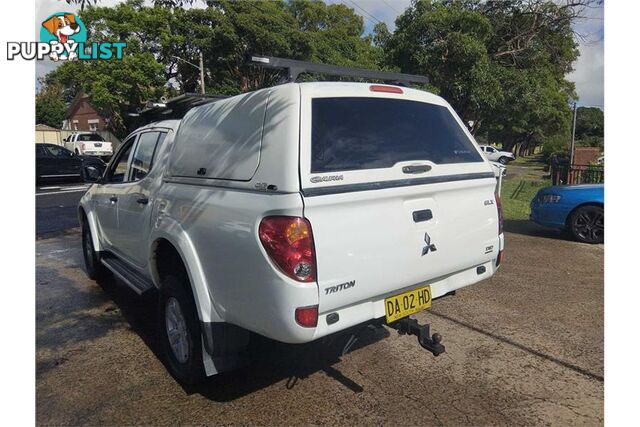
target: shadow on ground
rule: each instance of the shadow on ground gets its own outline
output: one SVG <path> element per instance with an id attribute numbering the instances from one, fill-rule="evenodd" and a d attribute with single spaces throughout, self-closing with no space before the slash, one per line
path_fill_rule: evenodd
<path id="1" fill-rule="evenodd" d="M 544 227 L 528 220 L 504 220 L 504 231 L 506 232 L 528 236 L 549 238 L 572 241 L 574 240 L 568 231 Z"/>
<path id="2" fill-rule="evenodd" d="M 36 372 L 39 377 L 66 361 L 61 349 L 70 345 L 74 347 L 85 345 L 118 329 L 126 328 L 138 335 L 158 360 L 165 364 L 157 331 L 157 292 L 153 291 L 140 298 L 124 284 L 112 276 L 98 282 L 99 288 L 66 276 L 55 266 L 39 265 L 36 270 L 39 295 L 36 340 L 39 351 L 49 352 L 54 357 L 47 357 L 37 362 Z M 359 393 L 364 390 L 362 386 L 346 376 L 333 366 L 338 363 L 343 355 L 390 336 L 385 328 L 370 326 L 351 331 L 357 338 L 346 351 L 345 346 L 353 334 L 339 334 L 321 341 L 300 345 L 283 344 L 257 335 L 251 335 L 250 363 L 242 368 L 208 378 L 205 382 L 197 386 L 182 386 L 187 395 L 196 393 L 217 402 L 228 402 L 285 380 L 287 389 L 293 389 L 298 381 L 306 378 L 317 372 L 323 372 L 352 392 Z M 82 264 L 80 251 L 76 251 L 67 261 L 76 268 Z"/>
<path id="3" fill-rule="evenodd" d="M 355 332 L 358 340 L 345 352 L 345 346 L 349 340 L 351 334 L 342 334 L 307 344 L 297 345 L 284 344 L 254 335 L 251 346 L 251 354 L 255 355 L 248 366 L 242 369 L 221 374 L 210 378 L 202 384 L 194 387 L 183 387 L 187 393 L 198 393 L 214 401 L 227 402 L 249 394 L 285 379 L 287 389 L 294 389 L 298 380 L 303 380 L 320 370 L 352 392 L 359 393 L 365 391 L 362 386 L 346 376 L 334 366 L 338 363 L 343 355 L 365 347 L 389 336 L 389 332 L 385 328 L 369 326 Z"/>

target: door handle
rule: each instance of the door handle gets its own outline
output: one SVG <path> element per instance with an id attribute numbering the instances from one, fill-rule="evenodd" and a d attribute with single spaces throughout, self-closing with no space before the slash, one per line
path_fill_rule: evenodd
<path id="1" fill-rule="evenodd" d="M 111 203 L 116 203 L 118 200 L 119 199 L 115 196 L 111 196 L 109 199 Z"/>
<path id="2" fill-rule="evenodd" d="M 410 166 L 406 166 L 402 167 L 402 172 L 406 174 L 415 174 L 427 172 L 431 170 L 433 168 L 429 165 L 408 165 Z"/>
<path id="3" fill-rule="evenodd" d="M 432 210 L 428 209 L 424 209 L 426 210 L 418 210 L 413 212 L 412 215 L 414 222 L 420 222 L 427 221 L 433 218 Z"/>
<path id="4" fill-rule="evenodd" d="M 137 201 L 138 205 L 139 204 L 145 205 L 149 203 L 149 199 L 147 198 L 138 198 Z"/>

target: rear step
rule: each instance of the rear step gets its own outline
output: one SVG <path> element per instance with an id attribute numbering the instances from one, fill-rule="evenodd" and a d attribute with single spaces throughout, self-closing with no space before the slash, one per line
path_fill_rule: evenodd
<path id="1" fill-rule="evenodd" d="M 113 254 L 106 252 L 101 255 L 101 262 L 119 278 L 123 281 L 135 292 L 139 295 L 141 295 L 155 287 L 153 283 L 143 276 L 133 268 Z"/>

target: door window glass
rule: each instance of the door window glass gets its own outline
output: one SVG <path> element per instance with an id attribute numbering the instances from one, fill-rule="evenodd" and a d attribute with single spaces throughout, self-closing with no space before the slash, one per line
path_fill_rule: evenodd
<path id="1" fill-rule="evenodd" d="M 133 144 L 133 138 L 126 142 L 125 141 L 125 145 L 118 155 L 117 160 L 111 168 L 112 173 L 109 182 L 116 183 L 120 183 L 125 182 L 125 178 L 129 162 L 130 155 Z"/>
<path id="2" fill-rule="evenodd" d="M 59 159 L 68 158 L 74 157 L 73 156 L 72 152 L 60 146 L 52 145 L 45 145 L 44 147 L 45 153 L 46 151 L 48 155 Z"/>
<path id="3" fill-rule="evenodd" d="M 132 160 L 131 173 L 131 181 L 136 181 L 142 179 L 150 172 L 154 153 L 155 152 L 159 134 L 159 132 L 148 132 L 140 135 Z"/>

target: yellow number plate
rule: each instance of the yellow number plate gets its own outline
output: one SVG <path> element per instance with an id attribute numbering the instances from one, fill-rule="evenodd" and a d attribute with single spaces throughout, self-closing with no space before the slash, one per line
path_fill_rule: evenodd
<path id="1" fill-rule="evenodd" d="M 401 294 L 386 298 L 385 301 L 386 322 L 389 323 L 431 307 L 432 303 L 432 295 L 430 286 L 425 286 Z"/>

